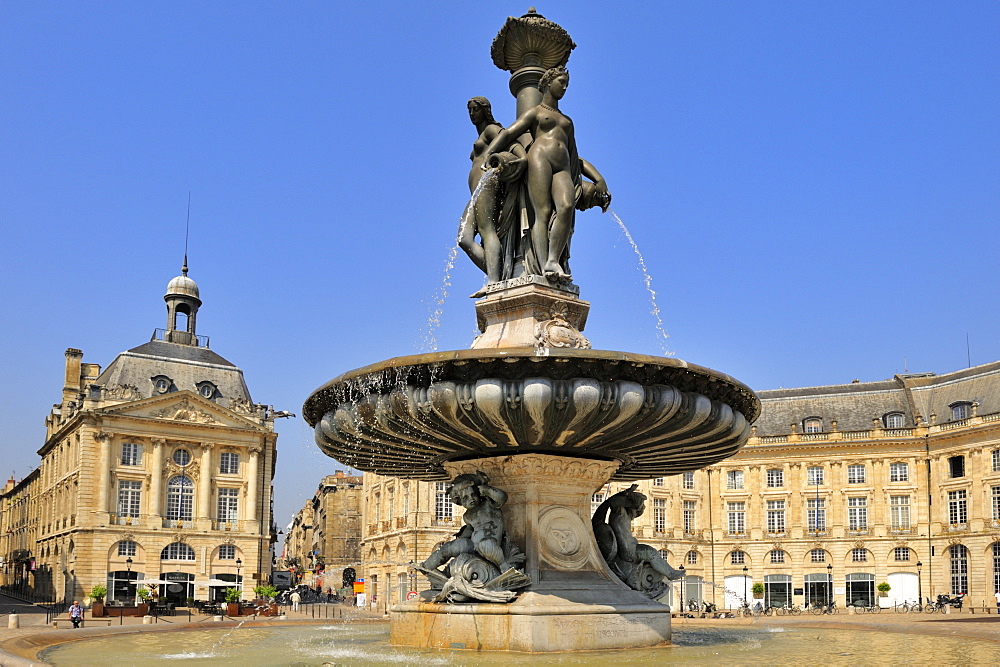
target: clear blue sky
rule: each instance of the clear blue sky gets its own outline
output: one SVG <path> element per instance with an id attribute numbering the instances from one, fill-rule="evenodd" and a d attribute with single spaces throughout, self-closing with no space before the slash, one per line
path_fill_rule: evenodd
<path id="1" fill-rule="evenodd" d="M 64 349 L 77 346 L 102 367 L 165 324 L 163 291 L 182 263 L 186 198 L 192 192 L 190 267 L 205 300 L 197 323 L 215 350 L 243 368 L 255 400 L 298 413 L 309 392 L 344 370 L 419 351 L 466 198 L 468 155 L 475 136 L 464 106 L 470 96 L 488 95 L 501 123 L 513 120 L 506 74 L 492 66 L 489 45 L 508 14 L 523 14 L 528 3 L 48 2 L 5 0 L 0 6 L 0 218 L 5 238 L 1 400 L 8 415 L 1 443 L 3 474 L 25 475 L 36 462 L 48 407 L 60 397 Z M 968 333 L 973 365 L 1000 359 L 996 278 L 1000 212 L 1000 2 L 545 2 L 537 10 L 566 28 L 579 46 L 569 61 L 573 81 L 562 106 L 576 123 L 580 152 L 606 175 L 618 211 L 646 256 L 675 356 L 729 373 L 756 389 L 877 380 L 905 370 L 945 372 L 966 366 Z M 596 348 L 659 354 L 657 335 L 635 256 L 610 217 L 593 210 L 577 217 L 573 273 L 592 309 L 586 332 Z M 280 422 L 276 517 L 281 526 L 337 464 L 318 453 L 303 421 Z M 480 274 L 460 255 L 437 336 L 440 350 L 468 347 L 476 326 L 471 295 L 481 284 Z"/>

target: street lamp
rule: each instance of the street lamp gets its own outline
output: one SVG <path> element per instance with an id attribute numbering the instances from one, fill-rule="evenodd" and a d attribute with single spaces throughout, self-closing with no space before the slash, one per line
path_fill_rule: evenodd
<path id="1" fill-rule="evenodd" d="M 684 581 L 686 574 L 685 567 L 682 563 L 679 568 L 681 575 L 680 580 L 679 578 L 680 585 L 679 606 L 682 613 L 686 611 L 686 608 L 684 594 Z"/>
<path id="2" fill-rule="evenodd" d="M 129 556 L 126 560 L 127 569 L 126 586 L 126 592 L 130 591 L 131 585 L 131 568 L 133 563 L 133 559 Z M 120 620 L 120 625 L 123 625 L 124 609 L 121 609 L 119 614 Z M 112 591 L 112 595 L 114 594 Z"/>
<path id="3" fill-rule="evenodd" d="M 918 605 L 923 605 L 922 586 L 921 574 L 922 562 L 918 561 L 916 564 L 918 577 Z"/>
<path id="4" fill-rule="evenodd" d="M 743 601 L 745 606 L 749 606 L 747 595 L 748 571 L 748 567 L 744 566 L 742 569 L 744 578 L 744 592 Z"/>
<path id="5" fill-rule="evenodd" d="M 828 607 L 832 602 L 833 598 L 833 591 L 832 564 L 828 564 L 827 566 L 829 587 L 828 592 L 828 598 L 827 603 Z"/>
<path id="6" fill-rule="evenodd" d="M 243 588 L 242 581 L 240 573 L 241 572 L 242 560 L 238 558 L 236 559 L 237 577 L 236 584 L 237 582 L 237 588 L 240 594 L 240 601 L 242 601 L 242 596 Z"/>

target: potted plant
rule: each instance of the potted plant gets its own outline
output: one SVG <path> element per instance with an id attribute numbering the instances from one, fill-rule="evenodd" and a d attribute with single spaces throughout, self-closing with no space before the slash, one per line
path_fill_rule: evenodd
<path id="1" fill-rule="evenodd" d="M 91 613 L 93 617 L 103 617 L 105 612 L 104 605 L 104 600 L 108 592 L 107 586 L 102 584 L 98 584 L 92 587 L 90 595 L 93 599 L 93 603 L 91 609 Z"/>
<path id="2" fill-rule="evenodd" d="M 258 598 L 256 602 L 258 608 L 262 606 L 266 607 L 266 612 L 262 615 L 272 616 L 276 616 L 278 611 L 277 606 L 273 601 L 278 594 L 278 590 L 270 585 L 259 585 L 253 589 L 255 594 Z"/>
<path id="3" fill-rule="evenodd" d="M 148 609 L 148 602 L 152 595 L 149 589 L 142 587 L 138 587 L 136 593 L 138 601 L 136 612 L 136 616 L 143 616 L 147 615 Z"/>
<path id="4" fill-rule="evenodd" d="M 752 595 L 754 599 L 761 599 L 764 597 L 765 589 L 763 584 L 759 582 L 753 584 L 751 589 Z"/>
<path id="5" fill-rule="evenodd" d="M 877 585 L 877 589 L 879 593 L 879 597 L 887 597 L 888 593 L 891 589 L 891 586 L 886 582 L 882 582 Z"/>
<path id="6" fill-rule="evenodd" d="M 237 588 L 227 588 L 225 594 L 225 601 L 227 604 L 227 616 L 240 616 L 240 602 L 242 598 L 242 591 Z"/>

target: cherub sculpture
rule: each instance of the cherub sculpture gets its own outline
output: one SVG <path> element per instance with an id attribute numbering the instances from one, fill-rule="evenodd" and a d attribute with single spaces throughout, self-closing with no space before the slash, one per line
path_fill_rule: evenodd
<path id="1" fill-rule="evenodd" d="M 631 521 L 644 513 L 646 496 L 636 491 L 637 485 L 633 484 L 630 488 L 612 495 L 599 506 L 592 519 L 592 524 L 597 542 L 603 556 L 610 568 L 624 583 L 654 599 L 662 597 L 670 587 L 667 581 L 677 580 L 683 576 L 683 572 L 670 566 L 653 546 L 640 544 L 631 531 Z"/>
<path id="2" fill-rule="evenodd" d="M 507 501 L 507 493 L 490 485 L 488 477 L 480 471 L 458 475 L 453 481 L 448 493 L 453 502 L 466 508 L 463 527 L 453 539 L 438 546 L 430 556 L 416 568 L 430 578 L 432 589 L 440 591 L 432 599 L 436 602 L 463 602 L 474 600 L 493 602 L 510 602 L 516 595 L 515 589 L 529 585 L 532 581 L 516 567 L 522 564 L 525 557 L 510 541 L 505 531 L 501 506 Z"/>

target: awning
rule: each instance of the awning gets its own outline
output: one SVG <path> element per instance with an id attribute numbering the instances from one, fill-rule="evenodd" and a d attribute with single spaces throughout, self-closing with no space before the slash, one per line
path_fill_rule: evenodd
<path id="1" fill-rule="evenodd" d="M 167 585 L 175 582 L 166 581 L 159 579 L 143 579 L 136 582 L 137 584 L 148 585 Z"/>
<path id="2" fill-rule="evenodd" d="M 198 581 L 194 582 L 196 586 L 205 587 L 240 587 L 240 582 L 231 582 L 213 578 L 206 581 Z"/>

